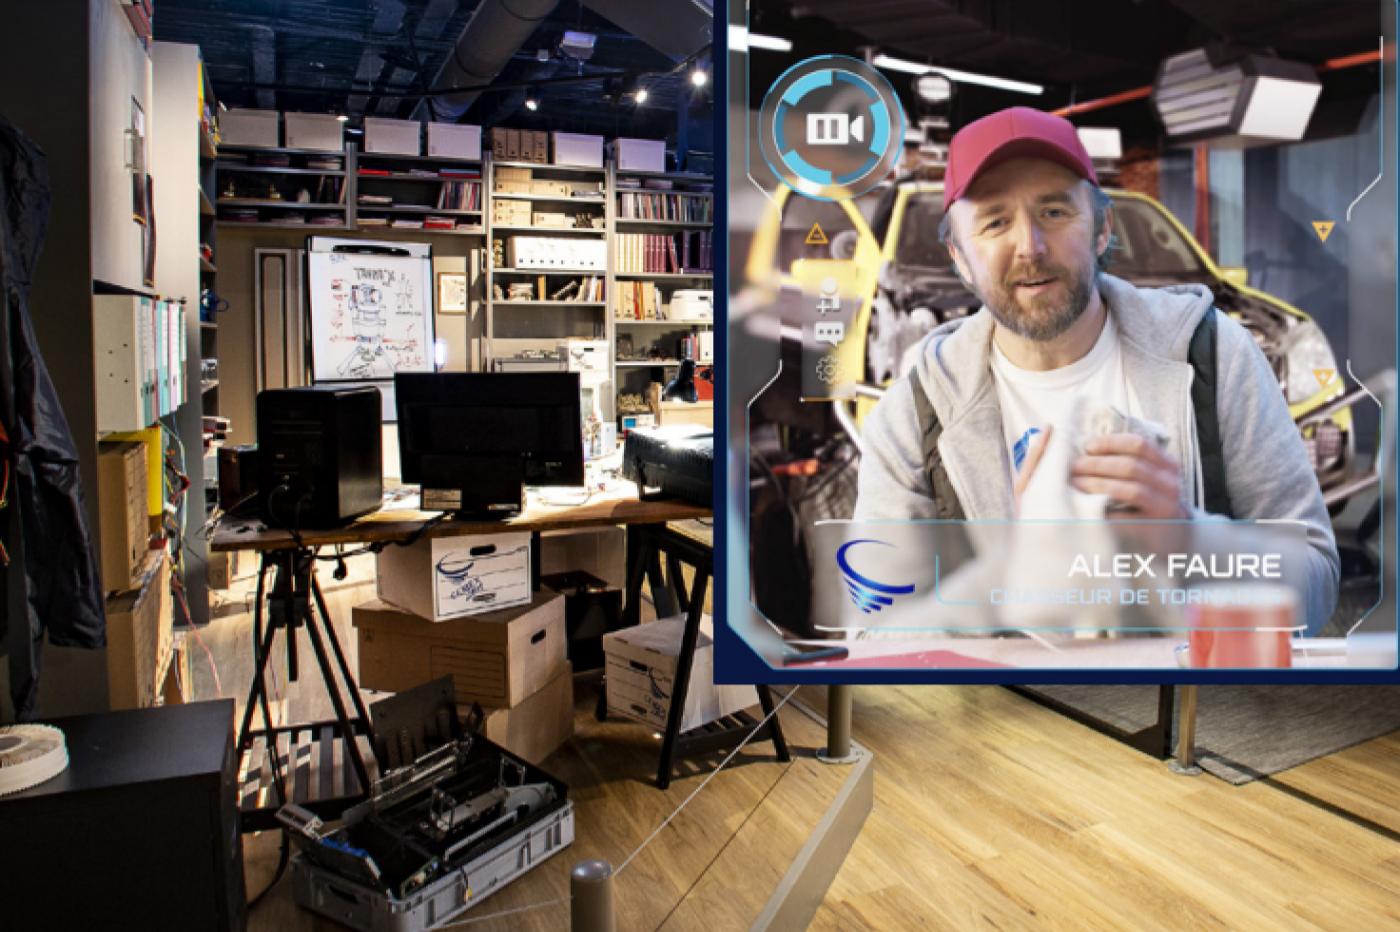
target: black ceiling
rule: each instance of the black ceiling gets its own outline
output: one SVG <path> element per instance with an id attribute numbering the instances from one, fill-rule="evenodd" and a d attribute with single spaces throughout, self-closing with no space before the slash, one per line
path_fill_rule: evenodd
<path id="1" fill-rule="evenodd" d="M 751 30 L 793 39 L 793 53 L 754 52 L 750 57 L 750 98 L 759 101 L 765 88 L 798 59 L 828 50 L 859 55 L 863 46 L 873 46 L 885 54 L 1045 85 L 1045 94 L 1033 97 L 960 84 L 954 123 L 964 122 L 1013 103 L 1053 109 L 1151 84 L 1162 58 L 1212 43 L 1243 50 L 1272 52 L 1281 57 L 1317 65 L 1333 57 L 1376 50 L 1382 30 L 1379 0 L 798 0 L 751 0 Z M 1146 101 L 1097 111 L 1083 122 L 1122 125 L 1126 133 L 1151 136 L 1159 129 Z M 1378 82 L 1375 65 L 1325 74 L 1323 100 L 1374 92 Z M 890 75 L 908 104 L 908 77 Z"/>
<path id="2" fill-rule="evenodd" d="M 408 118 L 442 68 L 480 0 L 158 0 L 154 21 L 155 39 L 199 44 L 218 100 L 229 106 Z M 494 87 L 521 86 L 484 93 L 461 119 L 465 122 L 674 138 L 679 113 L 689 112 L 692 124 L 708 126 L 710 115 L 708 89 L 692 102 L 684 58 L 667 55 L 574 0 L 560 0 L 492 83 Z M 541 64 L 537 50 L 554 51 L 565 29 L 590 32 L 597 36 L 595 52 L 586 65 L 558 59 Z M 650 95 L 644 106 L 616 96 L 630 86 L 628 77 L 564 83 L 560 80 L 608 72 L 640 76 Z M 537 80 L 543 106 L 533 113 L 523 108 L 524 85 Z M 710 0 L 654 0 L 658 3 L 707 8 Z"/>

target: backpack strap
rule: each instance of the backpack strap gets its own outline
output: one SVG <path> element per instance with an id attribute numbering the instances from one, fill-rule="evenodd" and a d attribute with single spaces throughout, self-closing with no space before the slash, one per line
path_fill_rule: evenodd
<path id="1" fill-rule="evenodd" d="M 1226 483 L 1223 447 L 1221 441 L 1217 402 L 1216 310 L 1213 306 L 1200 321 L 1193 334 L 1189 345 L 1188 358 L 1195 374 L 1191 387 L 1191 398 L 1194 410 L 1199 453 L 1202 467 L 1205 507 L 1208 512 L 1228 517 L 1234 517 Z"/>
<path id="2" fill-rule="evenodd" d="M 960 502 L 948 476 L 937 444 L 943 428 L 918 377 L 917 370 L 911 370 L 908 377 L 914 398 L 921 437 L 922 458 L 925 465 L 925 472 L 933 492 L 937 519 L 964 520 L 965 516 Z"/>

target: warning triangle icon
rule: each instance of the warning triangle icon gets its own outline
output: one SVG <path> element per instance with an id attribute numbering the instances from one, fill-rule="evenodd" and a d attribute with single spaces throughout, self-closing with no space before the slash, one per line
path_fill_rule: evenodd
<path id="1" fill-rule="evenodd" d="M 1321 241 L 1325 244 L 1336 223 L 1332 221 L 1313 221 L 1312 224 Z"/>
<path id="2" fill-rule="evenodd" d="M 1313 372 L 1320 386 L 1326 388 L 1332 381 L 1336 375 L 1336 369 L 1313 368 Z"/>
<path id="3" fill-rule="evenodd" d="M 807 245 L 826 245 L 830 242 L 818 223 L 815 222 L 804 240 Z"/>

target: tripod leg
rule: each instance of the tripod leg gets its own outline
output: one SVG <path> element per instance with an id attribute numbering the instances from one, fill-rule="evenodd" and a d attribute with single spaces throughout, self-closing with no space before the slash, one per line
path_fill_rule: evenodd
<path id="1" fill-rule="evenodd" d="M 260 566 L 254 616 L 255 673 L 246 704 L 238 744 L 240 758 L 250 749 L 248 736 L 256 703 L 261 706 L 266 736 L 265 744 L 271 755 L 273 774 L 280 802 L 285 804 L 287 798 L 279 754 L 268 702 L 266 684 L 266 668 L 271 656 L 271 649 L 276 629 L 276 625 L 269 623 L 264 630 L 262 623 L 262 603 L 266 570 L 271 563 L 275 572 L 282 572 L 282 565 L 278 558 L 265 554 Z"/>
<path id="2" fill-rule="evenodd" d="M 311 579 L 312 592 L 315 598 L 317 609 L 326 629 L 328 639 L 348 692 L 358 715 L 367 732 L 370 720 L 359 690 L 356 678 L 351 674 L 318 582 L 313 572 Z"/>
<path id="3" fill-rule="evenodd" d="M 355 731 L 349 719 L 344 701 L 336 684 L 327 654 L 319 632 L 313 618 L 307 617 L 305 627 L 311 639 L 312 646 L 335 711 L 339 729 L 346 746 L 346 752 L 353 765 L 360 784 L 360 791 L 367 794 L 370 790 L 370 783 L 367 770 L 357 740 Z M 310 608 L 308 604 L 306 610 L 309 616 Z"/>

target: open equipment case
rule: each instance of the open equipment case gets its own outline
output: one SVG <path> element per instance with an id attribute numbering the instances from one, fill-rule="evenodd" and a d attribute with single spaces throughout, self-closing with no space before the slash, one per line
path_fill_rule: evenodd
<path id="1" fill-rule="evenodd" d="M 292 863 L 295 901 L 301 906 L 364 932 L 420 932 L 453 920 L 512 880 L 573 842 L 574 812 L 565 784 L 475 733 L 481 720 L 478 708 L 465 727 L 456 714 L 451 679 L 443 678 L 372 705 L 377 758 L 385 769 L 366 800 L 346 810 L 341 826 L 324 834 L 319 817 L 291 803 L 277 813 L 300 849 Z"/>

